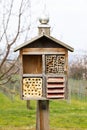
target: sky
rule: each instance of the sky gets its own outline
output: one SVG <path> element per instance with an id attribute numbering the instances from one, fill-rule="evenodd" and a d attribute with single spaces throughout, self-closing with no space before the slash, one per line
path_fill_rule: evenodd
<path id="1" fill-rule="evenodd" d="M 42 11 L 44 7 L 44 2 L 46 5 L 46 9 L 49 15 L 49 24 L 51 27 L 51 36 L 52 36 L 71 46 L 76 50 L 87 50 L 87 0 L 31 0 L 31 20 L 32 26 L 30 27 L 34 30 L 30 32 L 32 32 L 33 36 L 36 35 L 35 29 L 36 29 L 38 24 L 35 23 L 35 21 L 37 21 L 40 16 L 41 12 Z"/>
<path id="2" fill-rule="evenodd" d="M 30 25 L 29 35 L 29 39 L 33 37 L 38 35 L 38 28 L 37 28 L 40 23 L 38 21 L 40 20 L 38 20 L 43 12 L 44 9 L 44 5 L 46 5 L 46 11 L 49 17 L 49 24 L 51 27 L 51 36 L 69 45 L 74 48 L 74 50 L 79 52 L 79 53 L 83 52 L 83 49 L 87 54 L 87 0 L 28 0 L 31 2 L 29 3 L 30 8 L 28 8 L 28 4 L 26 7 L 25 16 L 22 23 L 25 27 L 25 29 L 29 21 L 31 26 Z M 14 8 L 15 12 L 12 18 L 12 20 L 8 29 L 9 33 L 11 33 L 13 37 L 16 30 L 17 26 L 16 20 L 17 18 L 16 16 L 18 12 L 18 10 L 17 6 L 20 5 L 20 1 L 22 0 L 14 0 Z M 3 9 L 7 10 L 5 8 L 7 7 L 9 8 L 9 2 L 4 0 L 0 0 L 0 1 L 2 4 L 0 4 L 0 25 L 2 25 L 1 22 L 1 14 L 3 14 Z M 19 45 L 17 44 L 22 44 L 24 40 L 22 36 L 18 42 L 19 43 L 15 43 L 15 46 Z M 2 5 L 5 1 L 6 5 L 6 7 L 4 8 L 3 7 Z M 23 1 L 26 3 L 27 0 Z M 1 31 L 1 26 L 0 28 L 0 33 Z M 26 37 L 23 34 L 24 38 Z M 15 20 L 15 25 L 14 23 Z"/>

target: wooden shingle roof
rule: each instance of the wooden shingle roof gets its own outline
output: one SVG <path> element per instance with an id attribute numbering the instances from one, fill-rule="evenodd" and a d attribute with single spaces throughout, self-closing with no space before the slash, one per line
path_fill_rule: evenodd
<path id="1" fill-rule="evenodd" d="M 30 44 L 31 44 L 37 40 L 42 39 L 40 38 L 45 38 L 50 40 L 60 45 L 68 50 L 72 52 L 74 51 L 74 48 L 73 48 L 67 44 L 66 44 L 63 42 L 59 40 L 54 38 L 54 37 L 44 34 L 37 36 L 26 42 L 20 45 L 14 49 L 15 52 L 25 47 Z"/>

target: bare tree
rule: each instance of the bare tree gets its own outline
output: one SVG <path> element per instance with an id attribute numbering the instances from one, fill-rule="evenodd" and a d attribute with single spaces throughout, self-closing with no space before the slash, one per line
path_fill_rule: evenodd
<path id="1" fill-rule="evenodd" d="M 81 79 L 87 79 L 87 53 L 85 53 L 84 50 L 82 55 L 76 55 L 72 62 L 68 65 L 70 66 L 69 69 L 70 67 L 69 75 L 71 78 L 78 79 L 78 80 Z"/>
<path id="2" fill-rule="evenodd" d="M 13 74 L 17 73 L 19 69 L 19 67 L 17 63 L 18 61 L 18 57 L 16 53 L 16 55 L 12 55 L 13 49 L 19 42 L 20 44 L 20 40 L 21 38 L 23 43 L 24 42 L 28 36 L 28 34 L 30 27 L 30 22 L 31 14 L 30 9 L 31 5 L 30 4 L 30 0 L 22 0 L 18 1 L 12 0 L 1 0 L 0 3 L 0 21 L 0 87 L 6 87 L 5 84 L 10 80 L 11 80 Z"/>

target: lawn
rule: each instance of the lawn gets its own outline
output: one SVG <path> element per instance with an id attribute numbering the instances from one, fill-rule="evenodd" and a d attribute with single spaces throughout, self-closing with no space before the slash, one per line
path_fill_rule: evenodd
<path id="1" fill-rule="evenodd" d="M 36 122 L 36 101 L 31 101 L 31 108 L 29 111 L 26 107 L 26 101 L 21 100 L 19 96 L 16 96 L 14 100 L 12 101 L 6 96 L 1 93 L 0 94 L 0 130 L 35 130 Z M 85 102 L 78 100 L 72 99 L 70 104 L 65 101 L 51 100 L 50 103 L 50 130 L 84 130 L 82 129 L 87 130 L 87 102 Z"/>

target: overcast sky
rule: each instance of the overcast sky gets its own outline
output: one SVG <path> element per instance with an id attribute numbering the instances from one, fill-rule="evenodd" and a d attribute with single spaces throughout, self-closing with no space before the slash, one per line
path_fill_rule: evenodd
<path id="1" fill-rule="evenodd" d="M 49 23 L 51 27 L 51 35 L 56 38 L 66 43 L 75 48 L 75 50 L 81 49 L 86 50 L 87 50 L 87 0 L 31 0 L 31 15 L 32 13 L 31 21 L 37 20 L 38 16 L 39 18 L 40 12 L 41 12 L 43 7 L 43 3 L 47 2 L 46 3 L 46 7 L 49 14 L 50 21 Z M 36 25 L 32 24 L 32 27 Z"/>

